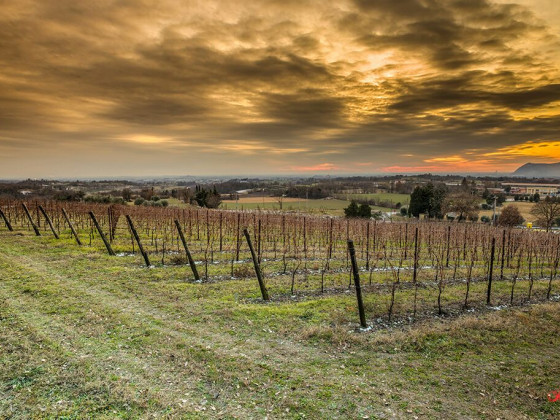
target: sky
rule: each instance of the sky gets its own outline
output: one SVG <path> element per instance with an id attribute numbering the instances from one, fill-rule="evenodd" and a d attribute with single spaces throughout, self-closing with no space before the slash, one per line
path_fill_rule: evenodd
<path id="1" fill-rule="evenodd" d="M 0 178 L 152 176 L 163 175 L 255 175 L 504 172 L 512 171 L 525 162 L 560 162 L 560 0 L 265 0 L 255 1 L 89 0 L 0 0 Z"/>

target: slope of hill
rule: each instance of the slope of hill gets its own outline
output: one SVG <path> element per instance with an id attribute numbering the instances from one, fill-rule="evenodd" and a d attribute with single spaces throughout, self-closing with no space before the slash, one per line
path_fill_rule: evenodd
<path id="1" fill-rule="evenodd" d="M 517 169 L 513 174 L 514 176 L 534 178 L 541 178 L 545 177 L 560 178 L 560 162 L 556 163 L 548 164 L 527 163 Z"/>

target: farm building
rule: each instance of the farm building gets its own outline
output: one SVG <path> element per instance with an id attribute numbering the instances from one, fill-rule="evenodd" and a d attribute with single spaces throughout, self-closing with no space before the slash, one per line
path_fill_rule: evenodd
<path id="1" fill-rule="evenodd" d="M 503 183 L 502 186 L 505 187 L 510 186 L 512 194 L 520 194 L 533 195 L 538 193 L 541 197 L 552 196 L 556 196 L 560 195 L 560 184 L 544 184 L 522 183 Z"/>

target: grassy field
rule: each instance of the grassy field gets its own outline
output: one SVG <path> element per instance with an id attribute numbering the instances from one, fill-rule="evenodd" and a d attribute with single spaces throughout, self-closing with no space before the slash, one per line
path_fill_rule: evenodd
<path id="1" fill-rule="evenodd" d="M 431 318 L 407 327 L 379 328 L 365 332 L 358 330 L 353 293 L 260 303 L 255 280 L 228 280 L 201 284 L 189 281 L 186 266 L 141 267 L 138 256 L 109 257 L 93 247 L 77 247 L 68 239 L 34 238 L 28 232 L 16 235 L 1 231 L 0 238 L 0 418 L 318 418 L 534 418 L 551 419 L 560 416 L 560 402 L 549 403 L 546 394 L 560 388 L 560 367 L 557 362 L 560 343 L 559 303 L 544 303 L 512 309 L 476 311 L 449 318 Z M 379 303 L 366 294 L 367 310 Z"/>
<path id="2" fill-rule="evenodd" d="M 244 196 L 236 200 L 223 200 L 220 209 L 227 210 L 268 210 L 292 212 L 301 212 L 313 214 L 326 214 L 336 216 L 340 216 L 344 215 L 344 209 L 349 205 L 349 201 L 334 199 L 319 199 L 315 200 L 311 199 L 283 198 L 282 209 L 280 209 L 280 205 L 275 197 L 264 197 Z M 184 208 L 188 206 L 180 200 L 173 198 L 167 199 L 169 206 Z M 373 211 L 388 211 L 391 209 L 376 206 L 372 206 Z M 128 204 L 133 206 L 133 203 Z"/>
<path id="3" fill-rule="evenodd" d="M 320 213 L 334 215 L 344 215 L 343 210 L 349 205 L 350 201 L 335 199 L 302 199 L 284 198 L 282 206 L 282 211 L 294 211 L 310 213 Z M 234 210 L 251 210 L 255 209 L 280 210 L 280 206 L 277 200 L 272 197 L 265 197 L 263 202 L 263 197 L 242 197 L 237 201 L 231 200 L 224 200 L 220 207 L 221 209 Z M 377 210 L 388 211 L 388 209 L 374 206 L 372 210 Z"/>
<path id="4" fill-rule="evenodd" d="M 526 202 L 505 202 L 502 207 L 498 207 L 496 213 L 499 214 L 504 207 L 511 205 L 516 206 L 519 210 L 522 216 L 526 222 L 535 222 L 535 217 L 530 213 L 533 207 L 534 207 L 534 203 Z M 492 218 L 493 210 L 481 210 L 478 215 L 481 217 L 485 215 Z"/>
<path id="5" fill-rule="evenodd" d="M 351 194 L 341 195 L 336 198 L 343 198 L 347 200 L 357 199 L 358 200 L 362 199 L 364 200 L 369 199 L 373 199 L 377 201 L 385 201 L 395 203 L 395 204 L 400 202 L 403 205 L 407 205 L 410 201 L 410 194 L 386 193 L 367 193 L 363 194 Z"/>

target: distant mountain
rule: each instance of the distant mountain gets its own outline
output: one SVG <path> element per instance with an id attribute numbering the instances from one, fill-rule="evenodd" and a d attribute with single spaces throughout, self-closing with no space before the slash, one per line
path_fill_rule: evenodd
<path id="1" fill-rule="evenodd" d="M 548 164 L 528 163 L 518 168 L 513 174 L 515 176 L 531 178 L 560 178 L 560 162 L 556 163 Z"/>

